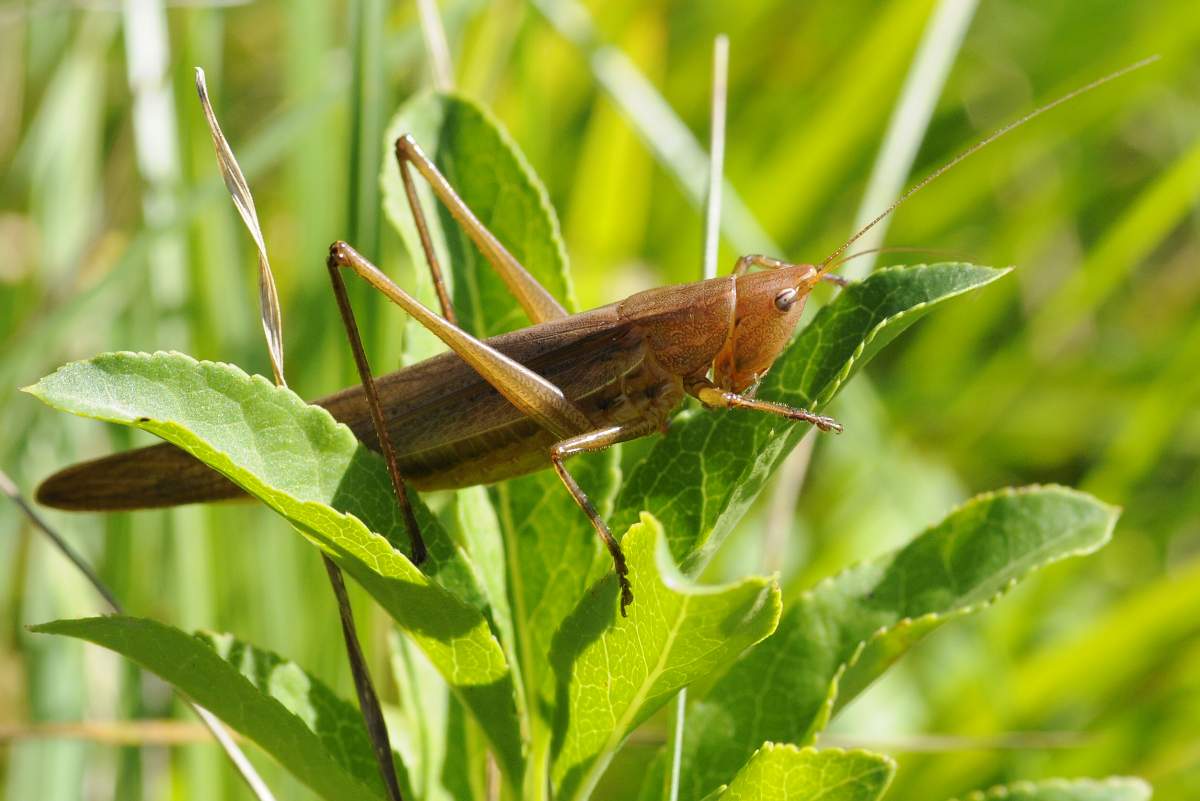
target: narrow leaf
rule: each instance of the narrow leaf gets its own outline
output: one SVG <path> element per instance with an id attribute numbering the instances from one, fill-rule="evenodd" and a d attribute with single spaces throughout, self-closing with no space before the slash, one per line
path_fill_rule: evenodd
<path id="1" fill-rule="evenodd" d="M 663 520 L 674 559 L 689 573 L 699 569 L 744 513 L 778 465 L 808 428 L 771 415 L 736 410 L 709 411 L 675 419 L 669 432 L 632 471 L 618 498 L 614 528 L 630 524 L 641 510 L 651 510 Z M 818 411 L 826 406 L 845 382 L 893 338 L 941 302 L 992 282 L 1007 271 L 965 264 L 949 263 L 881 270 L 842 291 L 832 303 L 822 309 L 783 354 L 764 381 L 758 396 Z"/>
<path id="2" fill-rule="evenodd" d="M 1108 541 L 1118 512 L 1083 493 L 1054 487 L 1002 491 L 977 497 L 897 551 L 850 569 L 816 587 L 788 607 L 774 636 L 739 659 L 691 711 L 685 737 L 681 799 L 698 799 L 732 776 L 739 765 L 765 740 L 808 744 L 827 721 L 836 701 L 844 704 L 862 690 L 925 634 L 949 620 L 979 610 L 1031 571 L 1065 557 L 1092 552 Z"/>
<path id="3" fill-rule="evenodd" d="M 326 551 L 369 592 L 415 640 L 467 706 L 476 714 L 496 748 L 501 766 L 514 778 L 520 774 L 520 746 L 514 709 L 512 677 L 502 651 L 476 604 L 481 597 L 472 568 L 418 498 L 412 497 L 431 554 L 424 574 L 407 560 L 407 534 L 381 458 L 357 441 L 351 432 L 318 407 L 308 405 L 290 391 L 229 365 L 196 361 L 185 355 L 116 353 L 69 364 L 28 390 L 47 404 L 75 414 L 141 428 L 179 446 L 258 497 Z"/>
<path id="4" fill-rule="evenodd" d="M 876 801 L 883 795 L 895 771 L 895 764 L 888 757 L 864 751 L 820 750 L 767 743 L 746 762 L 724 791 L 714 797 L 720 801 Z"/>
<path id="5" fill-rule="evenodd" d="M 780 610 L 779 590 L 773 579 L 750 578 L 722 587 L 697 587 L 681 577 L 671 563 L 662 540 L 661 526 L 646 514 L 640 523 L 630 528 L 623 541 L 636 598 L 627 618 L 619 617 L 616 577 L 606 576 L 592 590 L 555 636 L 551 659 L 558 681 L 558 716 L 555 734 L 556 752 L 552 775 L 561 799 L 587 799 L 618 746 L 631 731 L 683 687 L 721 667 L 774 630 Z"/>
<path id="6" fill-rule="evenodd" d="M 1022 782 L 974 792 L 959 801 L 1149 801 L 1152 794 L 1151 787 L 1141 779 L 1124 777 L 1112 777 L 1103 780 L 1085 779 L 1054 779 L 1035 782 Z"/>
<path id="7" fill-rule="evenodd" d="M 194 635 L 154 621 L 122 616 L 61 620 L 33 627 L 34 632 L 65 635 L 93 642 L 123 655 L 157 675 L 221 719 L 233 729 L 253 740 L 304 784 L 327 799 L 386 797 L 359 710 L 295 664 L 222 634 L 201 633 Z"/>

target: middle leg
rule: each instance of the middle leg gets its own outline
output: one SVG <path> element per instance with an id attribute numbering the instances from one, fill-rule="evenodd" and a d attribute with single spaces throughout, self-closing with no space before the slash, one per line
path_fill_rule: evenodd
<path id="1" fill-rule="evenodd" d="M 613 445 L 649 434 L 658 429 L 654 422 L 636 421 L 627 424 L 599 429 L 560 441 L 551 448 L 550 456 L 553 466 L 561 481 L 590 521 L 612 558 L 620 590 L 620 609 L 622 617 L 626 616 L 626 609 L 633 601 L 632 587 L 628 577 L 628 569 L 623 551 L 595 507 L 563 463 L 566 458 L 577 453 L 603 450 Z"/>

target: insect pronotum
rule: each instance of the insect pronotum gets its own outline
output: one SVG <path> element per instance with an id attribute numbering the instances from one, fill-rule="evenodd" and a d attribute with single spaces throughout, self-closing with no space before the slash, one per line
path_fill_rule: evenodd
<path id="1" fill-rule="evenodd" d="M 711 408 L 754 410 L 812 424 L 825 432 L 842 430 L 834 419 L 743 394 L 763 377 L 789 342 L 811 289 L 820 281 L 842 282 L 829 272 L 848 247 L 910 197 L 969 156 L 1038 115 L 1155 60 L 1154 56 L 1109 74 L 1045 104 L 985 137 L 907 190 L 897 200 L 818 264 L 797 264 L 756 254 L 740 257 L 730 275 L 687 284 L 655 288 L 590 311 L 570 315 L 475 216 L 410 135 L 401 136 L 394 149 L 413 216 L 440 301 L 441 315 L 426 308 L 344 241 L 332 244 L 326 264 L 363 384 L 315 401 L 370 447 L 383 453 L 412 538 L 414 562 L 422 561 L 426 549 L 404 487 L 432 490 L 492 483 L 552 466 L 611 554 L 620 586 L 622 615 L 634 598 L 621 547 L 567 468 L 566 458 L 660 431 L 687 394 Z M 38 489 L 37 500 L 52 507 L 77 510 L 128 510 L 234 498 L 244 493 L 236 484 L 172 445 L 160 444 L 73 465 L 48 478 Z M 457 326 L 410 168 L 425 179 L 517 299 L 533 325 L 481 341 Z M 442 340 L 450 351 L 376 379 L 371 373 L 342 278 L 343 269 L 356 273 Z"/>

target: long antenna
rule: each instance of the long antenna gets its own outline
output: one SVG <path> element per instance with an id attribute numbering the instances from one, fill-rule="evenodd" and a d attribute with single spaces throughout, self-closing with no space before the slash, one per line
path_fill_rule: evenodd
<path id="1" fill-rule="evenodd" d="M 1116 79 L 1159 60 L 1159 55 L 1152 55 L 1102 77 L 1069 92 L 996 130 L 940 167 L 907 190 L 884 211 L 874 218 L 822 261 L 818 273 L 824 273 L 829 269 L 828 265 L 850 246 L 912 196 L 968 157 L 1015 129 L 1044 113 L 1060 105 Z"/>

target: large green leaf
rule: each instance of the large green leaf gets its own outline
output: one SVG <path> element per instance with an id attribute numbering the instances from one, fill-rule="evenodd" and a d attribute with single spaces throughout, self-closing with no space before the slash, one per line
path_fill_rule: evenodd
<path id="1" fill-rule="evenodd" d="M 614 525 L 621 528 L 633 521 L 641 509 L 652 510 L 663 522 L 675 560 L 689 573 L 698 568 L 724 539 L 760 491 L 773 470 L 792 449 L 809 426 L 793 424 L 773 415 L 734 410 L 699 413 L 675 419 L 669 432 L 632 471 L 619 496 Z M 757 396 L 820 411 L 849 377 L 897 335 L 939 303 L 993 281 L 1008 271 L 966 264 L 948 263 L 879 270 L 861 283 L 846 288 L 804 328 L 769 372 Z"/>
<path id="2" fill-rule="evenodd" d="M 520 744 L 513 698 L 514 685 L 507 662 L 481 611 L 467 599 L 480 598 L 471 566 L 416 497 L 412 497 L 431 552 L 425 575 L 406 558 L 407 538 L 382 460 L 321 408 L 308 405 L 290 391 L 229 365 L 196 361 L 185 355 L 116 353 L 69 364 L 28 390 L 55 409 L 141 428 L 181 447 L 258 497 L 326 551 L 371 594 L 414 639 L 489 733 L 503 768 L 514 778 L 520 775 Z"/>
<path id="3" fill-rule="evenodd" d="M 32 627 L 35 632 L 58 634 L 87 640 L 113 650 L 153 672 L 223 720 L 229 726 L 256 743 L 314 791 L 329 799 L 386 797 L 359 710 L 293 663 L 238 641 L 229 635 L 202 633 L 194 635 L 151 620 L 120 616 L 63 620 Z"/>
<path id="4" fill-rule="evenodd" d="M 1152 794 L 1151 787 L 1139 778 L 1113 777 L 1101 780 L 1085 779 L 1054 779 L 1035 782 L 1020 782 L 970 794 L 958 801 L 1148 801 Z"/>
<path id="5" fill-rule="evenodd" d="M 552 773 L 560 799 L 587 799 L 612 756 L 628 734 L 683 687 L 721 667 L 774 630 L 780 611 L 780 591 L 772 578 L 749 578 L 724 587 L 696 587 L 678 574 L 663 543 L 661 526 L 646 514 L 640 523 L 630 528 L 623 541 L 636 598 L 625 619 L 618 615 L 617 583 L 611 574 L 600 581 L 563 625 L 554 639 L 551 661 L 558 680 L 555 760 Z"/>
<path id="6" fill-rule="evenodd" d="M 836 700 L 844 703 L 863 689 L 922 636 L 943 623 L 983 607 L 1032 570 L 1066 557 L 1091 552 L 1107 541 L 1119 512 L 1083 493 L 1055 487 L 1003 491 L 977 497 L 897 551 L 855 567 L 817 586 L 788 607 L 774 636 L 742 656 L 689 713 L 682 758 L 682 799 L 698 799 L 729 778 L 764 740 L 808 744 L 827 721 Z"/>
<path id="7" fill-rule="evenodd" d="M 876 801 L 883 795 L 895 770 L 895 764 L 887 757 L 864 751 L 820 750 L 768 743 L 752 755 L 723 792 L 715 796 L 720 801 Z"/>

